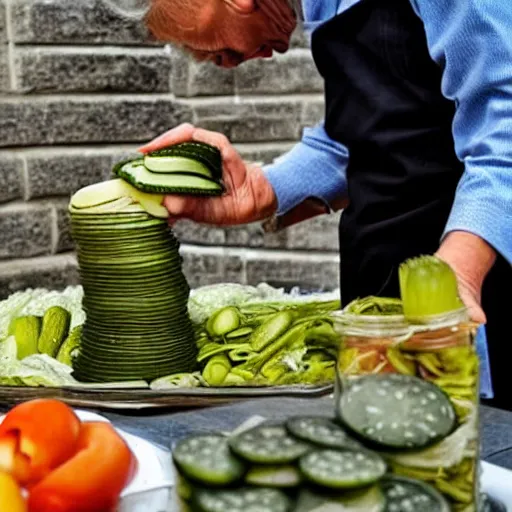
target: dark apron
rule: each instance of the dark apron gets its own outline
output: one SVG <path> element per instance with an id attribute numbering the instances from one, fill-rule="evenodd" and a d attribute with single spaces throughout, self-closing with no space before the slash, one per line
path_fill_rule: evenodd
<path id="1" fill-rule="evenodd" d="M 320 27 L 313 33 L 312 48 L 316 64 L 325 81 L 326 112 L 325 128 L 331 138 L 347 146 L 351 155 L 347 175 L 350 206 L 343 212 L 340 225 L 341 291 L 344 305 L 356 298 L 370 295 L 399 296 L 397 266 L 406 259 L 422 254 L 433 254 L 437 249 L 452 206 L 456 188 L 465 167 L 456 156 L 452 131 L 455 104 L 443 96 L 441 90 L 442 71 L 429 55 L 424 27 L 410 5 L 410 0 L 363 0 Z M 500 260 L 486 282 L 484 308 L 489 318 L 488 337 L 496 399 L 494 404 L 512 408 L 504 381 L 503 345 L 505 341 L 498 338 L 506 333 L 496 299 L 488 301 L 495 293 L 495 279 L 512 287 L 512 268 Z"/>

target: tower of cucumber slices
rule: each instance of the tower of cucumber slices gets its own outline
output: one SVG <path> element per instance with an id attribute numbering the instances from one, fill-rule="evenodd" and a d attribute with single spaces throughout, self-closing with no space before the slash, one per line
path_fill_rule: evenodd
<path id="1" fill-rule="evenodd" d="M 178 240 L 174 236 L 167 222 L 168 214 L 162 203 L 165 194 L 218 195 L 223 194 L 221 154 L 217 149 L 201 143 L 184 143 L 155 152 L 138 159 L 120 163 L 113 168 L 117 178 L 81 189 L 71 199 L 69 207 L 72 235 L 76 245 L 81 280 L 84 290 L 83 307 L 87 317 L 83 327 L 80 352 L 74 362 L 74 372 L 77 379 L 86 382 L 108 382 L 134 380 L 150 380 L 170 374 L 195 370 L 197 352 L 192 325 L 187 312 L 189 288 L 183 272 Z"/>

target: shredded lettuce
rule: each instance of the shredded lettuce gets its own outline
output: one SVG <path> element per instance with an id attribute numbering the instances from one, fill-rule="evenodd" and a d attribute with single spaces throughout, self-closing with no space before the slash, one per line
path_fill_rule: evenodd
<path id="1" fill-rule="evenodd" d="M 155 380 L 150 384 L 150 388 L 154 390 L 163 390 L 177 388 L 192 388 L 204 386 L 204 382 L 199 371 L 192 373 L 183 373 L 166 376 Z"/>
<path id="2" fill-rule="evenodd" d="M 44 354 L 31 355 L 25 358 L 21 361 L 17 361 L 17 348 L 15 338 L 11 336 L 4 341 L 0 343 L 0 385 L 15 385 L 55 387 L 71 386 L 80 384 L 71 375 L 73 369 Z"/>
<path id="3" fill-rule="evenodd" d="M 223 283 L 201 287 L 191 291 L 189 302 L 189 313 L 194 324 L 201 324 L 205 321 L 216 311 L 224 307 L 268 303 L 303 303 L 323 301 L 339 300 L 340 295 L 338 290 L 326 293 L 313 293 L 303 294 L 299 287 L 294 288 L 287 294 L 283 288 L 277 289 L 265 283 L 254 286 L 243 285 L 235 283 Z"/>

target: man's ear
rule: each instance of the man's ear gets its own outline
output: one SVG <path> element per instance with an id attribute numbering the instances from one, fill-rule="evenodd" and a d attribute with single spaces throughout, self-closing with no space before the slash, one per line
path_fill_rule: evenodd
<path id="1" fill-rule="evenodd" d="M 222 0 L 226 5 L 237 12 L 244 15 L 250 14 L 256 10 L 257 8 L 256 0 Z"/>

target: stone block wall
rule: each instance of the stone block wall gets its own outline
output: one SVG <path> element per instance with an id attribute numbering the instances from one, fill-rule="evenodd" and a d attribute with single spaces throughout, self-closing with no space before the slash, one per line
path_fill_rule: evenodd
<path id="1" fill-rule="evenodd" d="M 111 11 L 99 0 L 0 0 L 0 299 L 21 288 L 40 286 L 59 288 L 79 282 L 66 210 L 69 197 L 76 189 L 109 177 L 114 162 L 133 154 L 139 144 L 186 120 L 227 135 L 246 159 L 268 162 L 291 148 L 305 127 L 320 120 L 323 112 L 322 86 L 303 36 L 298 33 L 290 53 L 270 60 L 249 62 L 235 70 L 220 70 L 209 64 L 196 64 L 174 49 L 144 42 L 144 29 Z M 260 226 L 254 225 L 231 229 L 208 228 L 183 221 L 176 229 L 181 240 L 187 278 L 193 286 L 226 281 L 254 284 L 263 281 L 286 286 L 300 284 L 306 287 L 330 289 L 337 286 L 338 269 L 336 216 L 325 216 L 274 235 L 264 234 Z"/>

